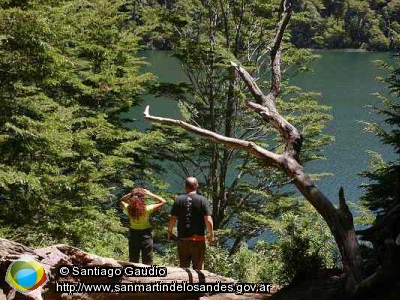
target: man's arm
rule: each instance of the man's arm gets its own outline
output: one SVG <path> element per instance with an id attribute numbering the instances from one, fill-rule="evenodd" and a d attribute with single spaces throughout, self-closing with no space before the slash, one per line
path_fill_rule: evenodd
<path id="1" fill-rule="evenodd" d="M 209 243 L 212 245 L 214 241 L 213 221 L 211 214 L 211 211 L 207 201 L 204 197 L 203 199 L 204 218 L 204 221 L 208 232 L 209 233 L 208 238 Z"/>
<path id="2" fill-rule="evenodd" d="M 212 244 L 213 244 L 214 240 L 213 223 L 213 220 L 211 216 L 210 215 L 206 215 L 205 214 L 204 219 L 208 233 L 209 233 L 208 238 L 209 243 Z"/>
<path id="3" fill-rule="evenodd" d="M 168 240 L 170 240 L 172 235 L 172 232 L 176 222 L 177 218 L 177 216 L 171 215 L 168 226 Z"/>

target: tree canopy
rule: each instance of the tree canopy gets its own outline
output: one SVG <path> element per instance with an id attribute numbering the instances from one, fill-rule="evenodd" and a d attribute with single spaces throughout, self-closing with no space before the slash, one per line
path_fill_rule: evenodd
<path id="1" fill-rule="evenodd" d="M 398 201 L 399 191 L 394 187 L 400 179 L 400 166 L 399 155 L 397 160 L 388 162 L 384 160 L 380 154 L 375 152 L 370 152 L 371 156 L 370 165 L 370 169 L 363 172 L 362 174 L 365 178 L 369 179 L 369 183 L 364 184 L 363 188 L 367 191 L 361 200 L 368 208 L 380 215 L 388 212 Z M 365 130 L 373 133 L 379 137 L 383 144 L 389 145 L 398 154 L 400 154 L 400 133 L 399 129 L 400 123 L 400 106 L 398 102 L 400 98 L 400 77 L 399 56 L 397 53 L 396 58 L 396 66 L 392 67 L 384 63 L 385 68 L 390 70 L 390 75 L 382 79 L 388 86 L 390 93 L 388 96 L 378 94 L 377 96 L 381 101 L 381 105 L 375 106 L 374 111 L 383 117 L 383 123 L 368 123 Z"/>
<path id="2" fill-rule="evenodd" d="M 48 244 L 54 242 L 65 242 L 90 250 L 105 251 L 115 256 L 125 252 L 125 241 L 119 219 L 112 209 L 123 188 L 131 187 L 137 179 L 147 179 L 157 166 L 150 166 L 148 149 L 157 141 L 156 135 L 146 135 L 124 127 L 119 114 L 140 103 L 139 97 L 153 78 L 151 74 L 140 72 L 143 61 L 137 54 L 139 46 L 130 14 L 120 11 L 123 1 L 90 1 L 2 1 L 0 9 L 0 101 L 1 105 L 0 124 L 0 196 L 2 204 L 0 210 L 0 225 L 6 233 L 27 244 Z"/>

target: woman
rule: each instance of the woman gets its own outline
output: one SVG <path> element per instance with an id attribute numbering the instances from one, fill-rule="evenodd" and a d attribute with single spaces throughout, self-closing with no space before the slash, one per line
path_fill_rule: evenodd
<path id="1" fill-rule="evenodd" d="M 129 261 L 138 263 L 139 261 L 140 252 L 142 252 L 142 264 L 152 265 L 153 260 L 152 256 L 153 242 L 151 231 L 152 230 L 149 221 L 149 217 L 152 212 L 166 203 L 164 199 L 143 188 L 134 188 L 131 193 L 127 194 L 121 198 L 121 205 L 125 214 L 129 217 L 131 226 L 130 230 L 129 247 Z M 159 202 L 151 205 L 146 205 L 144 198 L 146 196 L 150 196 Z"/>

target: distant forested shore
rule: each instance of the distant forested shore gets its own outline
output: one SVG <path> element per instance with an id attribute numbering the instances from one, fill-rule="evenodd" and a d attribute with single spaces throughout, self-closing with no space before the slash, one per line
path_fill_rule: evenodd
<path id="1" fill-rule="evenodd" d="M 371 51 L 395 51 L 400 49 L 400 0 L 292 0 L 294 14 L 288 29 L 291 43 L 300 48 L 327 49 L 363 49 Z M 156 48 L 161 49 L 170 49 L 171 45 L 166 33 L 170 28 L 171 20 L 178 26 L 183 26 L 186 22 L 187 15 L 169 15 L 169 22 L 156 24 L 154 22 L 165 21 L 164 17 L 169 13 L 179 12 L 182 4 L 186 6 L 195 5 L 190 1 L 160 0 L 143 1 L 135 7 L 136 16 L 145 24 L 158 27 L 157 35 L 148 35 L 149 40 L 153 41 Z M 270 18 L 278 1 L 266 1 L 258 0 L 251 3 L 254 14 L 265 15 L 266 20 Z M 236 5 L 239 11 L 241 1 L 232 1 L 231 5 Z M 149 12 L 157 18 L 147 18 Z M 142 15 L 142 11 L 147 11 Z"/>

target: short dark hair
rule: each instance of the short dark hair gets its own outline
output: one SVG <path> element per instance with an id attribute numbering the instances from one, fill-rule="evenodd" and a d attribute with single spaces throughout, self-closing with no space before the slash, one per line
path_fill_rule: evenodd
<path id="1" fill-rule="evenodd" d="M 197 179 L 194 177 L 187 177 L 185 181 L 185 187 L 191 190 L 197 190 L 199 186 L 198 183 Z"/>

